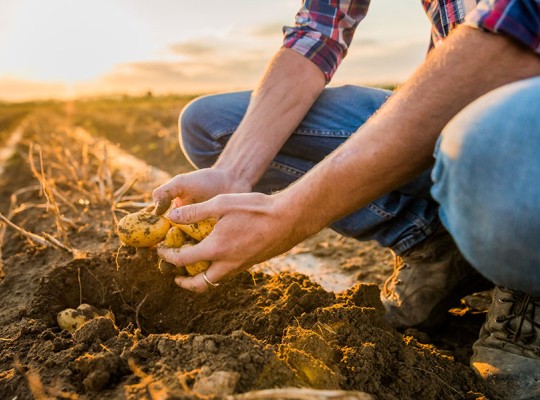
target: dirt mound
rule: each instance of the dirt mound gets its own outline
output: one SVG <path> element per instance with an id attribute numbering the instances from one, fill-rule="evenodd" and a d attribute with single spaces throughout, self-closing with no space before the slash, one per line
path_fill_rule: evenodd
<path id="1" fill-rule="evenodd" d="M 381 399 L 449 399 L 478 398 L 489 393 L 468 367 L 432 345 L 420 343 L 411 336 L 404 336 L 385 324 L 377 284 L 359 284 L 340 294 L 327 291 L 304 275 L 289 273 L 271 275 L 247 272 L 225 282 L 217 289 L 201 295 L 187 292 L 174 285 L 172 278 L 159 273 L 156 252 L 120 246 L 114 232 L 119 201 L 149 200 L 127 186 L 113 166 L 100 161 L 98 157 L 71 137 L 70 131 L 49 120 L 26 131 L 26 143 L 40 141 L 43 127 L 55 126 L 61 135 L 49 135 L 41 147 L 40 158 L 54 167 L 32 172 L 24 157 L 16 157 L 1 178 L 2 187 L 10 189 L 10 193 L 2 192 L 2 203 L 8 204 L 8 196 L 16 192 L 16 205 L 0 210 L 27 233 L 9 228 L 5 233 L 3 251 L 5 279 L 1 282 L 0 333 L 0 398 L 77 398 L 176 399 L 217 398 L 265 389 L 302 388 L 349 391 L 353 398 L 366 398 L 352 391 L 369 393 Z M 72 334 L 58 328 L 55 314 L 66 308 L 76 308 L 81 302 L 112 310 L 116 321 L 103 317 L 90 320 Z M 53 199 L 39 197 L 44 192 L 55 198 L 57 211 L 51 211 Z M 73 181 L 73 177 L 83 173 L 88 179 Z M 33 232 L 45 241 L 37 242 L 28 232 Z M 42 177 L 38 187 L 31 180 Z M 28 153 L 25 143 L 20 154 Z M 29 159 L 39 157 L 31 152 Z"/>

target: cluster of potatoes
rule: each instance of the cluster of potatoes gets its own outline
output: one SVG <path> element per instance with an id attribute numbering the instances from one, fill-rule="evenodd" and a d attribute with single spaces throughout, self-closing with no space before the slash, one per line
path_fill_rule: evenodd
<path id="1" fill-rule="evenodd" d="M 118 222 L 118 236 L 124 244 L 135 247 L 150 247 L 160 244 L 166 247 L 175 248 L 194 245 L 209 235 L 216 222 L 212 219 L 203 220 L 197 223 L 185 225 L 173 223 L 165 217 L 146 211 L 140 211 L 125 216 Z M 75 309 L 68 308 L 58 313 L 57 318 L 58 325 L 63 329 L 73 333 L 86 322 L 97 317 L 106 317 L 115 322 L 114 314 L 110 310 L 97 308 L 88 304 L 82 304 Z M 162 260 L 160 264 L 160 270 L 164 273 L 185 274 L 196 275 L 207 270 L 210 265 L 209 261 L 202 261 L 181 267 L 177 267 Z"/>
<path id="2" fill-rule="evenodd" d="M 211 219 L 204 220 L 193 224 L 179 224 L 171 222 L 168 218 L 146 211 L 141 211 L 124 216 L 119 222 L 117 228 L 119 238 L 125 245 L 136 247 L 151 247 L 159 244 L 165 247 L 176 248 L 191 246 L 199 242 L 209 235 L 215 225 L 215 221 Z M 183 273 L 184 268 L 190 276 L 196 275 L 207 270 L 210 265 L 209 261 L 202 261 L 182 267 L 176 267 L 171 264 L 162 261 L 160 264 L 160 270 L 164 273 Z"/>

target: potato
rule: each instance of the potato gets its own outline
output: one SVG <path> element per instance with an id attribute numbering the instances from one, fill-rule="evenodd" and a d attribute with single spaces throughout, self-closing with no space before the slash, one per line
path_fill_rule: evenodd
<path id="1" fill-rule="evenodd" d="M 185 264 L 185 268 L 189 274 L 189 275 L 193 276 L 205 271 L 210 267 L 211 263 L 208 261 L 200 261 L 192 264 L 186 265 Z M 182 246 L 183 247 L 193 246 L 192 245 L 191 243 L 187 243 Z"/>
<path id="2" fill-rule="evenodd" d="M 86 322 L 92 319 L 100 316 L 109 318 L 115 323 L 115 317 L 111 310 L 105 309 L 98 309 L 90 304 L 82 303 L 76 309 L 68 308 L 62 311 L 57 314 L 57 320 L 59 327 L 72 333 L 75 331 Z"/>
<path id="3" fill-rule="evenodd" d="M 211 263 L 208 261 L 200 261 L 193 264 L 186 265 L 185 267 L 188 273 L 192 276 L 194 276 L 205 271 L 210 267 Z"/>
<path id="4" fill-rule="evenodd" d="M 150 212 L 141 211 L 124 216 L 119 222 L 117 228 L 119 238 L 124 244 L 135 247 L 150 247 L 156 245 L 164 239 L 171 225 L 168 219 Z"/>
<path id="5" fill-rule="evenodd" d="M 162 244 L 166 247 L 174 248 L 178 248 L 182 246 L 186 241 L 186 234 L 178 227 L 172 226 L 168 231 Z"/>
<path id="6" fill-rule="evenodd" d="M 201 221 L 197 223 L 185 225 L 171 222 L 172 226 L 167 233 L 162 243 L 164 247 L 178 248 L 192 245 L 202 240 L 209 235 L 216 222 L 214 218 Z M 186 273 L 192 276 L 196 275 L 207 270 L 211 263 L 208 261 L 202 261 L 181 267 L 177 267 L 161 259 L 159 267 L 160 271 L 164 274 L 186 275 Z"/>
<path id="7" fill-rule="evenodd" d="M 57 315 L 57 322 L 61 329 L 66 330 L 72 333 L 75 331 L 86 322 L 89 320 L 80 312 L 72 308 L 68 308 L 59 312 Z"/>
<path id="8" fill-rule="evenodd" d="M 187 234 L 189 236 L 194 239 L 198 241 L 202 240 L 210 234 L 213 229 L 216 222 L 215 218 L 211 218 L 195 223 L 186 225 L 182 224 L 173 223 L 173 226 L 177 227 Z"/>

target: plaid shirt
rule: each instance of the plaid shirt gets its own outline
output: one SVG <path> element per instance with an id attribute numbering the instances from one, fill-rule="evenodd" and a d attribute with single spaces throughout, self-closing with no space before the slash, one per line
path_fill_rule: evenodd
<path id="1" fill-rule="evenodd" d="M 367 13 L 370 0 L 305 0 L 295 19 L 295 27 L 284 27 L 284 40 L 283 47 L 295 50 L 315 63 L 324 73 L 328 83 L 347 52 L 357 26 Z M 467 25 L 495 33 L 507 34 L 540 54 L 540 0 L 421 0 L 424 8 L 432 24 L 431 41 L 432 45 L 437 45 L 459 24 L 465 21 Z"/>

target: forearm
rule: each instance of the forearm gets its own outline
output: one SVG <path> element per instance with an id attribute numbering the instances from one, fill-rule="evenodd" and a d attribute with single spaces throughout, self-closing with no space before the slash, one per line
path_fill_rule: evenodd
<path id="1" fill-rule="evenodd" d="M 270 163 L 284 143 L 306 114 L 325 86 L 325 78 L 320 69 L 310 61 L 292 50 L 284 49 L 278 52 L 271 62 L 264 76 L 254 92 L 245 116 L 214 166 L 226 170 L 238 180 L 246 181 L 252 186 L 258 181 Z"/>
<path id="2" fill-rule="evenodd" d="M 503 36 L 486 33 L 471 28 L 461 27 L 441 47 L 437 48 L 406 84 L 344 145 L 289 189 L 279 194 L 280 202 L 292 220 L 303 221 L 295 226 L 303 230 L 299 235 L 306 236 L 372 201 L 381 195 L 395 189 L 421 172 L 433 162 L 432 153 L 438 136 L 449 120 L 468 104 L 485 93 L 505 84 L 540 74 L 540 60 L 537 55 Z"/>

